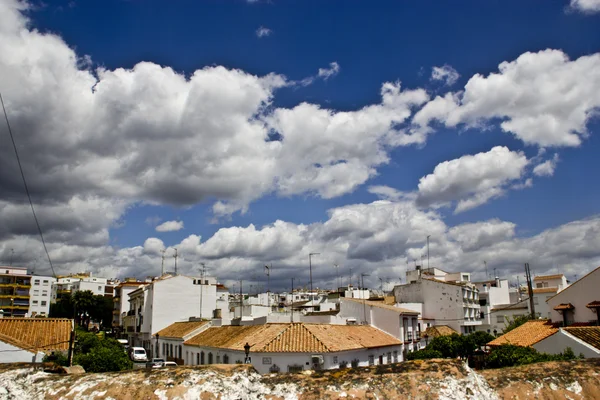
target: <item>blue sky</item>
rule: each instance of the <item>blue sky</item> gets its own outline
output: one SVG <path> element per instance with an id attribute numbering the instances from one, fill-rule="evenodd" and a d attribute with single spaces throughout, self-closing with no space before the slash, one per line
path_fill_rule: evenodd
<path id="1" fill-rule="evenodd" d="M 66 271 L 88 268 L 112 275 L 155 273 L 162 248 L 189 246 L 190 234 L 199 241 L 183 253 L 183 265 L 191 271 L 199 261 L 210 259 L 214 273 L 230 280 L 241 271 L 257 271 L 263 263 L 278 262 L 284 271 L 295 271 L 312 247 L 323 251 L 323 264 L 341 263 L 382 276 L 400 273 L 394 267 L 423 253 L 423 243 L 413 237 L 436 236 L 436 264 L 449 270 L 474 269 L 487 258 L 498 258 L 497 266 L 512 278 L 527 260 L 542 273 L 561 263 L 571 276 L 597 265 L 600 253 L 554 254 L 533 244 L 553 234 L 560 243 L 573 222 L 585 225 L 581 232 L 567 234 L 573 242 L 580 237 L 595 242 L 600 190 L 594 179 L 600 149 L 598 108 L 600 101 L 590 88 L 600 88 L 596 65 L 600 44 L 600 4 L 563 1 L 375 1 L 180 1 L 176 3 L 161 1 L 32 1 L 28 10 L 14 0 L 3 0 L 13 19 L 35 34 L 53 33 L 58 41 L 46 44 L 65 50 L 68 46 L 79 60 L 62 63 L 98 82 L 93 116 L 106 112 L 93 127 L 76 122 L 52 129 L 67 136 L 53 160 L 35 161 L 36 153 L 30 150 L 32 165 L 45 165 L 50 176 L 39 182 L 61 181 L 54 193 L 39 189 L 39 202 L 57 207 L 47 226 L 57 237 L 51 241 L 59 267 Z M 222 177 L 223 186 L 204 180 L 205 159 L 195 160 L 194 151 L 177 134 L 179 127 L 160 122 L 161 108 L 167 116 L 171 107 L 152 90 L 176 85 L 167 78 L 151 78 L 128 98 L 127 84 L 152 74 L 135 71 L 139 62 L 173 70 L 190 81 L 198 69 L 212 73 L 218 66 L 241 71 L 240 90 L 271 73 L 286 81 L 268 87 L 258 107 L 248 115 L 268 132 L 279 134 L 284 147 L 295 134 L 300 148 L 261 170 L 257 159 L 245 160 L 243 150 L 231 160 L 244 172 Z M 70 92 L 52 91 L 60 56 L 51 57 L 32 44 L 25 51 L 34 62 L 3 54 L 0 67 L 7 71 L 0 87 L 15 115 L 17 128 L 38 127 L 20 106 L 44 110 L 51 104 L 66 104 L 56 115 L 80 115 L 73 110 L 83 86 Z M 366 145 L 354 142 L 371 131 L 349 135 L 342 129 L 325 142 L 315 125 L 302 125 L 324 109 L 334 118 L 382 103 L 381 90 L 386 81 L 422 97 L 406 106 L 394 105 L 394 113 L 410 112 Z M 352 221 L 358 229 L 363 223 L 346 216 L 337 222 L 334 210 L 346 211 L 381 200 L 412 217 L 407 221 L 373 227 L 369 239 L 356 231 L 325 240 L 319 233 L 335 223 Z M 198 125 L 191 127 L 198 145 L 221 159 L 231 157 L 231 147 L 212 142 L 229 116 L 215 123 L 209 118 L 223 109 L 204 114 L 204 104 L 222 104 L 206 96 L 197 106 Z M 12 66 L 22 63 L 32 70 L 50 71 L 40 84 L 54 100 L 40 105 L 18 95 L 8 81 Z M 285 255 L 277 251 L 292 237 L 274 227 L 274 239 L 264 229 L 279 221 L 310 228 Z M 36 238 L 25 229 L 9 228 L 0 239 L 0 255 Z M 110 147 L 129 135 L 133 136 L 121 148 L 139 149 L 158 134 L 165 144 L 142 149 L 149 159 L 133 158 Z M 457 96 L 443 104 L 457 109 L 448 113 L 436 110 L 419 120 L 418 113 L 446 95 Z M 389 251 L 389 257 L 353 257 L 352 247 L 360 248 L 372 240 L 374 252 Z M 159 107 L 145 116 L 144 128 L 129 128 L 127 115 L 152 109 L 147 101 Z M 305 103 L 315 108 L 303 117 L 287 120 L 281 115 Z M 390 134 L 423 135 L 410 145 L 388 141 Z M 64 221 L 75 199 L 85 204 L 75 220 Z M 180 230 L 161 232 L 154 228 L 167 221 L 183 222 Z M 478 246 L 470 252 L 460 229 L 474 233 Z M 421 218 L 429 218 L 436 228 L 412 226 Z M 308 160 L 304 170 L 294 166 L 291 155 Z M 14 75 L 13 82 L 37 81 L 34 75 Z M 86 165 L 85 154 L 93 154 L 98 171 Z M 540 126 L 548 121 L 557 129 L 553 137 Z M 448 75 L 434 80 L 433 67 L 443 68 Z M 535 173 L 535 167 L 547 161 L 550 171 Z M 214 207 L 218 201 L 232 206 L 225 213 Z M 506 73 L 498 70 L 502 62 L 515 66 Z M 473 170 L 489 168 L 489 175 L 474 176 Z M 198 194 L 170 194 L 187 187 Z M 569 132 L 577 132 L 578 143 L 568 141 Z M 250 248 L 271 243 L 256 255 Z M 505 79 L 493 87 L 492 73 Z M 335 184 L 347 185 L 334 193 L 327 191 Z M 19 202 L 9 195 L 2 199 L 8 205 Z M 165 181 L 159 185 L 148 183 L 158 175 Z M 357 169 L 344 170 L 356 156 Z M 3 32 L 9 45 L 16 32 Z M 102 70 L 119 83 L 112 87 Z M 35 141 L 43 131 L 21 139 Z M 478 201 L 462 210 L 459 202 Z M 131 74 L 125 79 L 118 75 L 119 68 Z M 329 149 L 337 156 L 318 158 Z M 21 263 L 31 263 L 31 257 L 22 255 Z M 113 92 L 110 102 L 98 99 Z M 119 162 L 115 173 L 103 174 Z M 537 252 L 541 260 L 527 259 Z M 207 124 L 217 131 L 205 133 Z M 332 276 L 323 272 L 323 283 Z M 168 177 L 178 181 L 171 188 Z M 0 186 L 10 187 L 8 177 Z M 76 80 L 69 74 L 63 82 Z M 507 129 L 501 122 L 515 123 Z"/>

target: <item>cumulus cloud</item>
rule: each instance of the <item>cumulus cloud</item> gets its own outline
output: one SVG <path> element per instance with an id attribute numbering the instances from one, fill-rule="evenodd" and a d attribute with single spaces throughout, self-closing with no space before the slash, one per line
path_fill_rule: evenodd
<path id="1" fill-rule="evenodd" d="M 534 167 L 533 172 L 536 176 L 543 176 L 547 177 L 549 176 L 553 176 L 556 166 L 556 165 L 559 160 L 558 154 L 555 153 L 554 157 L 543 162 L 539 164 Z"/>
<path id="2" fill-rule="evenodd" d="M 447 86 L 451 86 L 457 81 L 460 76 L 458 72 L 451 66 L 446 64 L 441 67 L 433 67 L 432 69 L 431 80 L 438 81 L 443 81 Z"/>
<path id="3" fill-rule="evenodd" d="M 178 221 L 172 220 L 174 221 L 167 221 L 157 226 L 156 226 L 155 230 L 158 232 L 165 232 L 178 231 L 184 228 L 184 224 L 183 221 Z"/>
<path id="4" fill-rule="evenodd" d="M 260 26 L 255 32 L 256 36 L 259 38 L 261 38 L 269 36 L 272 34 L 272 30 L 263 26 Z"/>
<path id="5" fill-rule="evenodd" d="M 572 61 L 561 50 L 546 50 L 535 53 L 528 52 L 519 56 L 516 60 L 499 64 L 499 73 L 492 73 L 486 77 L 477 74 L 470 78 L 462 92 L 438 96 L 422 108 L 412 119 L 416 126 L 415 132 L 431 132 L 430 122 L 439 121 L 447 127 L 456 127 L 461 124 L 469 128 L 475 128 L 490 124 L 493 119 L 501 119 L 500 127 L 506 132 L 510 132 L 525 143 L 543 146 L 579 146 L 581 142 L 588 134 L 586 124 L 600 106 L 600 76 L 594 72 L 600 69 L 600 54 L 587 55 Z"/>
<path id="6" fill-rule="evenodd" d="M 585 13 L 593 13 L 600 12 L 600 0 L 570 0 L 570 7 L 575 10 Z"/>
<path id="7" fill-rule="evenodd" d="M 447 205 L 457 201 L 455 212 L 462 212 L 486 203 L 491 199 L 502 195 L 505 191 L 508 184 L 522 178 L 529 161 L 522 152 L 514 152 L 505 147 L 497 146 L 487 152 L 463 156 L 457 159 L 443 162 L 437 165 L 432 173 L 420 179 L 418 186 L 417 203 L 421 206 L 438 206 Z"/>

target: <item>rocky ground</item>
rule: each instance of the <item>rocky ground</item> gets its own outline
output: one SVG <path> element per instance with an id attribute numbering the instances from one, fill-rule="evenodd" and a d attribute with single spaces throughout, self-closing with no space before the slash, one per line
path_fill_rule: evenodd
<path id="1" fill-rule="evenodd" d="M 136 399 L 219 399 L 223 400 L 244 399 L 298 399 L 302 400 L 331 399 L 491 399 L 600 399 L 600 360 L 543 363 L 521 367 L 474 372 L 458 360 L 430 360 L 408 362 L 369 368 L 348 369 L 309 374 L 291 375 L 285 374 L 262 376 L 256 373 L 252 367 L 239 365 L 200 367 L 183 367 L 175 369 L 149 370 L 136 370 L 119 373 L 68 375 L 50 374 L 29 365 L 4 365 L 0 367 L 0 399 Z"/>

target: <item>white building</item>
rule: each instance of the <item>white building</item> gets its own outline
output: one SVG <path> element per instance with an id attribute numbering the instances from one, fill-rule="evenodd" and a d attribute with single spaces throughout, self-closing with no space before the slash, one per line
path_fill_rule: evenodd
<path id="1" fill-rule="evenodd" d="M 188 360 L 188 364 L 192 363 L 188 353 L 183 351 L 183 344 L 186 340 L 190 339 L 205 330 L 212 326 L 210 321 L 194 320 L 185 322 L 177 322 L 157 332 L 152 350 L 152 354 L 150 358 L 162 358 L 168 361 L 174 361 L 180 365 L 185 364 L 185 360 Z"/>
<path id="2" fill-rule="evenodd" d="M 398 362 L 402 349 L 402 343 L 397 339 L 371 326 L 311 324 L 294 323 L 292 324 L 267 324 L 263 325 L 211 327 L 183 343 L 182 353 L 185 365 L 251 363 L 259 373 L 296 372 L 309 369 L 316 370 L 336 369 L 341 367 L 377 365 Z M 246 343 L 249 351 L 247 357 L 244 348 Z"/>
<path id="3" fill-rule="evenodd" d="M 215 278 L 207 277 L 202 279 L 179 275 L 175 276 L 165 275 L 129 293 L 129 299 L 130 307 L 124 319 L 124 328 L 129 338 L 130 344 L 150 349 L 151 341 L 156 333 L 162 329 L 176 322 L 188 321 L 190 317 L 201 317 L 205 319 L 211 319 L 216 306 L 217 283 Z"/>
<path id="4" fill-rule="evenodd" d="M 568 346 L 576 355 L 582 355 L 586 358 L 600 358 L 600 327 L 594 326 L 592 327 L 573 327 L 559 328 L 557 332 L 550 336 L 534 344 L 533 347 L 540 352 L 551 354 L 556 354 L 564 352 Z"/>
<path id="5" fill-rule="evenodd" d="M 508 280 L 496 278 L 497 279 L 473 283 L 479 291 L 480 314 L 482 323 L 476 330 L 483 331 L 495 335 L 502 332 L 506 326 L 513 318 L 527 313 L 527 305 L 525 301 L 518 301 L 512 302 Z"/>
<path id="6" fill-rule="evenodd" d="M 92 277 L 82 278 L 78 281 L 72 282 L 71 285 L 71 289 L 72 295 L 78 291 L 91 291 L 95 295 L 104 296 L 106 287 L 108 281 L 106 278 Z"/>
<path id="7" fill-rule="evenodd" d="M 49 316 L 50 304 L 56 302 L 56 284 L 55 286 L 56 279 L 52 277 L 33 275 L 31 279 L 30 297 L 29 314 L 32 317 L 37 315 L 42 316 Z"/>
<path id="8" fill-rule="evenodd" d="M 470 281 L 470 273 L 464 272 L 451 273 L 435 268 L 411 271 L 407 271 L 407 284 L 394 286 L 394 295 L 397 306 L 419 312 L 423 321 L 433 321 L 433 325 L 447 325 L 460 333 L 467 334 L 475 331 L 482 323 L 479 300 L 479 291 Z"/>
<path id="9" fill-rule="evenodd" d="M 538 276 L 533 278 L 533 302 L 536 316 L 539 318 L 552 318 L 551 308 L 547 305 L 546 301 L 562 290 L 569 286 L 565 276 L 562 274 L 556 274 L 558 275 Z M 525 290 L 524 297 L 528 297 L 527 290 Z M 530 307 L 530 303 L 528 301 L 526 306 Z"/>
<path id="10" fill-rule="evenodd" d="M 0 318 L 0 363 L 25 362 L 41 362 L 44 355 L 54 352 L 65 352 L 68 350 L 70 334 L 74 327 L 73 320 L 69 319 L 41 318 Z"/>
<path id="11" fill-rule="evenodd" d="M 553 322 L 561 322 L 565 327 L 574 323 L 582 323 L 594 325 L 600 325 L 600 317 L 598 313 L 600 312 L 600 267 L 599 267 L 564 289 L 546 301 L 551 313 L 551 318 Z"/>
<path id="12" fill-rule="evenodd" d="M 146 283 L 129 278 L 115 286 L 113 300 L 113 321 L 112 326 L 115 328 L 123 328 L 123 320 L 130 308 L 129 297 L 129 293 L 148 283 Z"/>

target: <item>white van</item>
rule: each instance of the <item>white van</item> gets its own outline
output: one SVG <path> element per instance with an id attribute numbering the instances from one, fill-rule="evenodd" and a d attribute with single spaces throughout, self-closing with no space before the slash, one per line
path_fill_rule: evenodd
<path id="1" fill-rule="evenodd" d="M 132 347 L 130 350 L 130 356 L 132 361 L 137 362 L 144 362 L 148 361 L 146 352 L 144 348 L 140 347 Z"/>

